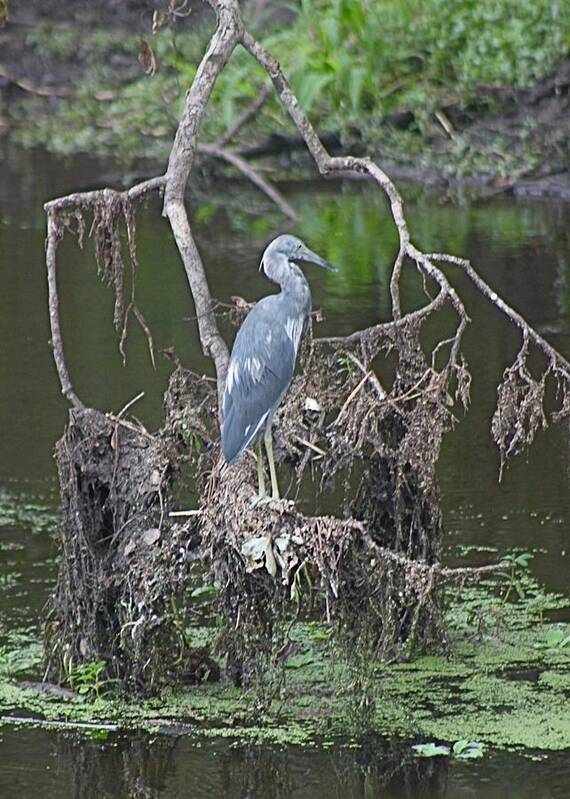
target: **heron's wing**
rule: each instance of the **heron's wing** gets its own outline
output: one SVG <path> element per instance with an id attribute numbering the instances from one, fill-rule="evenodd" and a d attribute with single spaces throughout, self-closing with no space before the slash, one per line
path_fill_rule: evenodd
<path id="1" fill-rule="evenodd" d="M 234 462 L 254 439 L 280 403 L 291 381 L 294 371 L 298 340 L 291 332 L 291 321 L 288 327 L 278 317 L 278 306 L 271 301 L 277 297 L 271 297 L 258 303 L 249 314 L 238 332 L 232 352 L 226 380 L 223 402 L 222 448 L 226 459 L 229 463 Z M 299 325 L 302 330 L 303 319 L 299 319 Z"/>

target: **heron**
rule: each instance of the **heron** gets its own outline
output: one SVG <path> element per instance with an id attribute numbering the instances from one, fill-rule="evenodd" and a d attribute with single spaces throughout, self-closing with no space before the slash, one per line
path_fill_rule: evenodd
<path id="1" fill-rule="evenodd" d="M 247 315 L 236 336 L 230 358 L 224 391 L 222 409 L 223 418 L 221 436 L 223 455 L 229 464 L 234 464 L 252 443 L 256 443 L 258 480 L 258 503 L 280 499 L 273 454 L 272 433 L 273 418 L 291 383 L 301 339 L 307 327 L 311 311 L 311 294 L 309 285 L 298 264 L 307 262 L 332 271 L 336 271 L 329 262 L 309 249 L 302 240 L 292 235 L 280 235 L 269 244 L 263 254 L 259 268 L 267 278 L 280 286 L 281 292 L 267 296 L 258 301 Z M 271 498 L 266 494 L 261 442 L 262 437 L 265 444 L 271 481 Z"/>

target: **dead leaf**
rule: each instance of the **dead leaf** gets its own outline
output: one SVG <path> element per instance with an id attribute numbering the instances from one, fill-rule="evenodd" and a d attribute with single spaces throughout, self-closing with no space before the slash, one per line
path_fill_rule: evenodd
<path id="1" fill-rule="evenodd" d="M 319 412 L 322 410 L 321 406 L 317 400 L 311 397 L 306 397 L 304 405 L 304 409 L 308 411 L 312 411 Z"/>
<path id="2" fill-rule="evenodd" d="M 246 559 L 246 571 L 250 573 L 262 567 L 265 561 L 265 567 L 271 576 L 275 578 L 277 571 L 277 565 L 273 551 L 271 536 L 266 536 L 253 538 L 246 541 L 242 544 L 241 551 Z"/>
<path id="3" fill-rule="evenodd" d="M 143 540 L 145 544 L 150 546 L 157 542 L 160 538 L 161 534 L 159 528 L 149 528 L 143 535 Z"/>
<path id="4" fill-rule="evenodd" d="M 139 50 L 138 59 L 144 69 L 146 74 L 151 76 L 155 74 L 157 66 L 156 58 L 152 49 L 146 40 L 142 39 Z"/>
<path id="5" fill-rule="evenodd" d="M 266 536 L 265 553 L 265 564 L 267 571 L 271 576 L 271 577 L 275 578 L 277 571 L 277 566 L 272 547 L 272 542 L 270 536 Z"/>
<path id="6" fill-rule="evenodd" d="M 246 570 L 249 572 L 253 571 L 261 567 L 265 549 L 265 537 L 258 537 L 256 538 L 252 538 L 244 542 L 241 547 L 241 551 L 246 560 Z"/>
<path id="7" fill-rule="evenodd" d="M 153 13 L 152 26 L 152 34 L 155 35 L 163 26 L 166 20 L 167 16 L 165 12 L 155 9 Z"/>
<path id="8" fill-rule="evenodd" d="M 230 298 L 234 305 L 239 309 L 245 309 L 249 307 L 250 303 L 240 296 L 236 295 L 232 295 Z"/>
<path id="9" fill-rule="evenodd" d="M 119 440 L 118 425 L 116 425 L 113 431 L 110 442 L 111 449 L 117 452 Z"/>
<path id="10" fill-rule="evenodd" d="M 131 539 L 126 545 L 123 552 L 125 558 L 128 558 L 133 551 L 135 550 L 136 546 L 135 542 Z"/>

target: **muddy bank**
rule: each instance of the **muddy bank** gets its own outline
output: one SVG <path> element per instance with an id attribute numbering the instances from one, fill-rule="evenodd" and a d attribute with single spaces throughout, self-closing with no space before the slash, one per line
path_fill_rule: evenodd
<path id="1" fill-rule="evenodd" d="M 542 197 L 570 201 L 570 58 L 562 63 L 554 74 L 530 89 L 515 89 L 481 86 L 477 104 L 467 108 L 456 105 L 447 106 L 443 115 L 435 120 L 418 153 L 407 152 L 403 137 L 415 127 L 414 113 L 406 110 L 390 114 L 378 129 L 378 135 L 372 143 L 363 144 L 359 130 L 353 131 L 354 140 L 345 145 L 338 134 L 330 132 L 323 135 L 323 142 L 333 154 L 353 153 L 366 154 L 372 147 L 372 154 L 393 178 L 433 189 L 465 189 L 477 195 L 512 194 L 519 197 Z M 275 133 L 242 150 L 243 155 L 251 160 L 288 155 L 296 162 L 304 155 L 305 145 L 300 137 L 292 138 Z"/>

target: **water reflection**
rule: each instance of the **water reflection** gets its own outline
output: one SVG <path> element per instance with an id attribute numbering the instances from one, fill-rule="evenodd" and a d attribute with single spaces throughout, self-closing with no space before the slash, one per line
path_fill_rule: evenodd
<path id="1" fill-rule="evenodd" d="M 470 763 L 451 762 L 445 758 L 420 759 L 413 757 L 406 746 L 375 740 L 355 749 L 339 746 L 328 749 L 274 748 L 245 745 L 229 746 L 224 739 L 195 740 L 167 735 L 151 737 L 136 735 L 128 737 L 111 735 L 104 741 L 69 733 L 34 730 L 4 730 L 1 741 L 0 795 L 70 799 L 239 799 L 458 799 L 510 797 L 521 799 L 566 799 L 570 775 L 570 763 L 563 752 L 527 759 L 515 754 L 501 753 L 492 758 Z M 22 751 L 35 753 L 33 759 L 22 765 Z"/>
<path id="2" fill-rule="evenodd" d="M 380 796 L 404 799 L 439 799 L 447 795 L 448 763 L 446 759 L 420 759 L 413 757 L 408 747 L 376 740 L 354 750 L 336 746 L 329 749 L 280 749 L 241 745 L 230 747 L 222 740 L 204 740 L 200 742 L 168 735 L 153 737 L 134 735 L 128 738 L 115 736 L 100 740 L 59 732 L 49 734 L 39 730 L 7 732 L 2 743 L 7 765 L 0 774 L 0 790 L 9 784 L 28 797 L 33 797 L 43 773 L 45 795 L 54 795 L 63 789 L 63 795 L 79 799 L 167 799 L 178 797 L 233 799 L 295 799 L 305 797 L 317 799 L 354 799 Z M 15 749 L 23 746 L 36 752 L 34 766 L 24 771 L 13 765 L 18 759 Z"/>

